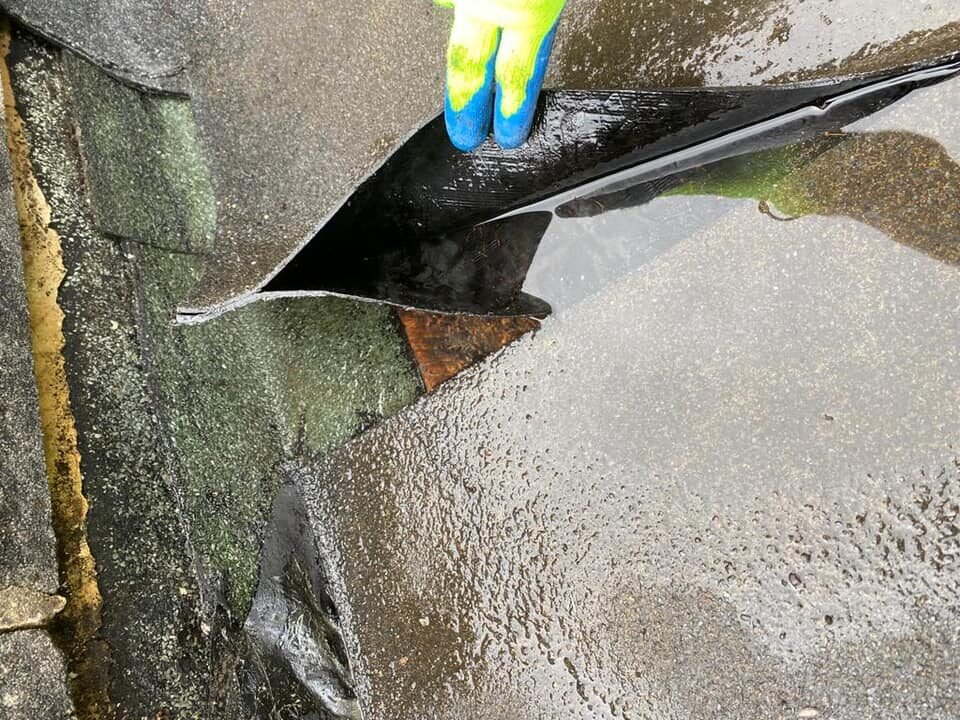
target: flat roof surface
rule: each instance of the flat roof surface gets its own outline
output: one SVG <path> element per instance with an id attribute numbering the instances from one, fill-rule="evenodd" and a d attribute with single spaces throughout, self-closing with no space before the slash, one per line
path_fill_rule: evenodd
<path id="1" fill-rule="evenodd" d="M 567 226 L 558 220 L 554 247 L 574 273 L 576 242 L 589 244 L 581 259 L 607 252 L 620 260 L 559 288 L 593 282 L 535 333 L 344 447 L 318 466 L 302 486 L 314 532 L 324 539 L 368 718 L 603 718 L 814 717 L 955 717 L 960 711 L 956 684 L 959 585 L 960 429 L 960 205 L 960 81 L 914 94 L 773 179 L 754 171 L 764 163 L 729 163 L 695 188 Z M 673 241 L 647 256 L 643 252 L 667 226 Z"/>

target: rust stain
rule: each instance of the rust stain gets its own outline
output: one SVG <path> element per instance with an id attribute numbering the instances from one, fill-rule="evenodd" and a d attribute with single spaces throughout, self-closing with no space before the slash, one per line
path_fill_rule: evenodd
<path id="1" fill-rule="evenodd" d="M 9 22 L 4 19 L 0 34 L 0 78 L 2 82 L 7 145 L 11 156 L 15 200 L 19 217 L 35 373 L 37 382 L 46 470 L 50 487 L 53 523 L 57 541 L 61 582 L 68 602 L 57 621 L 61 626 L 55 634 L 70 666 L 75 707 L 81 720 L 96 720 L 115 717 L 106 689 L 104 650 L 97 638 L 101 622 L 102 599 L 98 585 L 95 562 L 87 542 L 86 529 L 87 502 L 84 496 L 76 426 L 72 410 L 64 356 L 63 313 L 58 303 L 58 292 L 65 275 L 60 237 L 51 226 L 51 210 L 33 172 L 29 143 L 15 102 L 8 61 L 11 37 Z"/>
<path id="2" fill-rule="evenodd" d="M 431 392 L 446 381 L 493 353 L 540 327 L 540 323 L 537 319 L 529 317 L 504 318 L 438 314 L 411 310 L 399 310 L 398 315 L 427 391 Z"/>

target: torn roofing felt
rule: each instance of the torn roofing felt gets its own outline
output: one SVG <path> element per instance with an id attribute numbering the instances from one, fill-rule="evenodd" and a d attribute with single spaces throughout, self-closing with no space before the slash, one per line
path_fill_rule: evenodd
<path id="1" fill-rule="evenodd" d="M 600 92 L 553 91 L 541 100 L 539 132 L 520 151 L 504 151 L 489 142 L 478 153 L 460 154 L 446 143 L 443 116 L 429 123 L 368 179 L 306 246 L 266 281 L 259 292 L 241 297 L 226 309 L 266 297 L 335 294 L 442 312 L 488 315 L 548 315 L 550 301 L 523 294 L 524 280 L 554 213 L 564 217 L 596 213 L 593 204 L 604 205 L 613 195 L 655 183 L 653 197 L 702 166 L 719 160 L 840 131 L 846 125 L 890 105 L 914 90 L 960 73 L 959 53 L 937 61 L 831 84 L 775 88 Z M 183 321 L 195 321 L 216 315 L 180 316 Z"/>
<path id="2" fill-rule="evenodd" d="M 672 251 L 637 265 L 543 326 L 539 333 L 319 460 L 302 478 L 304 505 L 318 541 L 337 548 L 333 596 L 350 598 L 343 626 L 366 720 L 474 719 L 711 718 L 721 706 L 728 717 L 894 717 L 903 706 L 925 719 L 960 717 L 960 694 L 953 691 L 958 660 L 960 537 L 957 533 L 960 377 L 959 264 L 922 247 L 960 245 L 960 79 L 913 93 L 886 111 L 862 120 L 846 136 L 817 139 L 827 152 L 795 155 L 792 170 L 770 174 L 765 162 L 732 164 L 698 179 L 690 194 L 661 198 L 657 225 L 645 224 L 646 207 L 624 211 L 618 224 L 594 220 L 599 242 L 641 244 L 669 226 L 678 236 Z M 756 207 L 776 183 L 779 211 L 803 219 L 781 223 Z"/>
<path id="3" fill-rule="evenodd" d="M 442 103 L 446 39 L 452 15 L 424 0 L 313 0 L 191 0 L 177 4 L 156 0 L 0 0 L 0 5 L 35 30 L 66 45 L 126 79 L 152 89 L 189 91 L 215 190 L 216 228 L 204 278 L 182 302 L 184 309 L 202 312 L 255 289 L 272 270 L 306 241 L 356 187 L 438 111 Z M 888 0 L 849 0 L 826 9 L 816 2 L 774 8 L 765 0 L 746 0 L 700 7 L 692 13 L 678 12 L 675 3 L 638 3 L 633 0 L 604 0 L 599 13 L 596 0 L 569 0 L 554 60 L 552 84 L 581 90 L 761 81 L 800 71 L 819 77 L 834 75 L 847 58 L 859 57 L 858 69 L 897 66 L 932 54 L 920 34 L 956 23 L 955 0 L 941 0 L 891 11 Z M 784 26 L 795 28 L 774 36 L 773 29 Z"/>

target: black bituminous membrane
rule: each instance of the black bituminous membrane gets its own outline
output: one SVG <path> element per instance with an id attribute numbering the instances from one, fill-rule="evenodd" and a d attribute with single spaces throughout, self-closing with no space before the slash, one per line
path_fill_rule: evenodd
<path id="1" fill-rule="evenodd" d="M 539 125 L 530 142 L 518 151 L 504 151 L 489 142 L 474 154 L 461 154 L 448 143 L 442 116 L 424 127 L 356 191 L 311 241 L 266 283 L 259 293 L 335 293 L 442 312 L 499 315 L 547 315 L 549 303 L 521 292 L 523 281 L 555 210 L 559 217 L 581 216 L 645 202 L 683 181 L 687 174 L 720 157 L 704 156 L 698 166 L 671 164 L 670 156 L 705 142 L 732 138 L 722 157 L 798 142 L 844 126 L 892 104 L 913 90 L 947 77 L 921 78 L 876 88 L 852 100 L 830 106 L 833 98 L 926 68 L 945 67 L 960 61 L 960 53 L 937 61 L 835 83 L 800 87 L 611 92 L 546 92 L 541 100 Z M 626 186 L 612 181 L 609 189 L 544 210 L 501 217 L 505 213 L 575 191 L 578 187 L 660 158 L 665 161 L 655 170 L 636 177 Z M 813 106 L 824 108 L 824 113 L 783 124 L 745 140 L 733 140 L 736 131 Z"/>
<path id="2" fill-rule="evenodd" d="M 300 496 L 293 485 L 285 485 L 279 492 L 275 501 L 273 517 L 262 553 L 259 585 L 245 628 L 250 644 L 248 654 L 252 661 L 239 671 L 242 690 L 248 708 L 255 717 L 274 716 L 278 698 L 283 698 L 285 717 L 318 718 L 322 717 L 332 720 L 360 720 L 362 713 L 354 688 L 355 683 L 340 628 L 341 622 L 329 590 L 331 584 L 318 559 L 315 540 Z"/>

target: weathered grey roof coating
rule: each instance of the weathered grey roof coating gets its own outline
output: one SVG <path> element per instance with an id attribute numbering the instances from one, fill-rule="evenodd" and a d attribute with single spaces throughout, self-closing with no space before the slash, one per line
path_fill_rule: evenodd
<path id="1" fill-rule="evenodd" d="M 956 674 L 960 636 L 960 462 L 960 307 L 960 265 L 936 259 L 905 241 L 928 227 L 956 226 L 960 165 L 919 166 L 908 131 L 921 130 L 954 154 L 960 137 L 960 81 L 919 94 L 857 130 L 903 133 L 883 156 L 853 154 L 848 164 L 817 159 L 802 182 L 813 184 L 812 196 L 842 201 L 833 211 L 781 223 L 757 211 L 756 200 L 727 200 L 718 218 L 624 277 L 545 323 L 543 329 L 342 449 L 304 480 L 304 497 L 327 555 L 368 718 L 614 718 L 813 717 L 956 717 L 960 711 Z M 857 219 L 848 208 L 899 202 L 887 178 L 925 172 L 945 191 L 915 196 L 920 215 L 904 207 L 898 226 L 871 212 Z M 679 225 L 717 199 L 663 198 Z"/>
<path id="2" fill-rule="evenodd" d="M 441 107 L 444 55 L 449 13 L 424 0 L 299 1 L 197 0 L 185 4 L 131 1 L 3 0 L 0 4 L 88 56 L 150 86 L 165 87 L 163 75 L 186 63 L 186 84 L 194 100 L 217 195 L 216 249 L 204 280 L 184 302 L 186 308 L 202 309 L 254 288 L 274 267 L 296 249 L 365 176 Z M 552 82 L 567 87 L 596 88 L 652 85 L 756 83 L 799 73 L 820 78 L 837 72 L 847 58 L 856 70 L 906 62 L 926 53 L 928 31 L 939 29 L 938 42 L 954 41 L 960 34 L 953 0 L 893 5 L 885 0 L 815 0 L 787 5 L 756 0 L 702 2 L 666 0 L 570 0 L 560 36 Z"/>
<path id="3" fill-rule="evenodd" d="M 6 720 L 33 720 L 37 718 L 48 720 L 68 720 L 76 716 L 65 686 L 66 669 L 62 657 L 47 634 L 38 629 L 18 632 L 0 634 L 0 715 Z"/>
<path id="4" fill-rule="evenodd" d="M 9 154 L 0 151 L 0 587 L 15 585 L 50 593 L 56 592 L 58 584 L 54 534 L 50 522 L 50 499 L 40 432 L 39 411 L 27 312 L 19 225 L 15 208 Z"/>
<path id="5" fill-rule="evenodd" d="M 198 17 L 201 5 L 199 0 L 1 0 L 0 6 L 15 18 L 56 43 L 68 46 L 78 53 L 101 65 L 117 76 L 142 87 L 171 92 L 184 92 L 186 79 L 184 72 L 189 62 L 189 34 Z"/>

